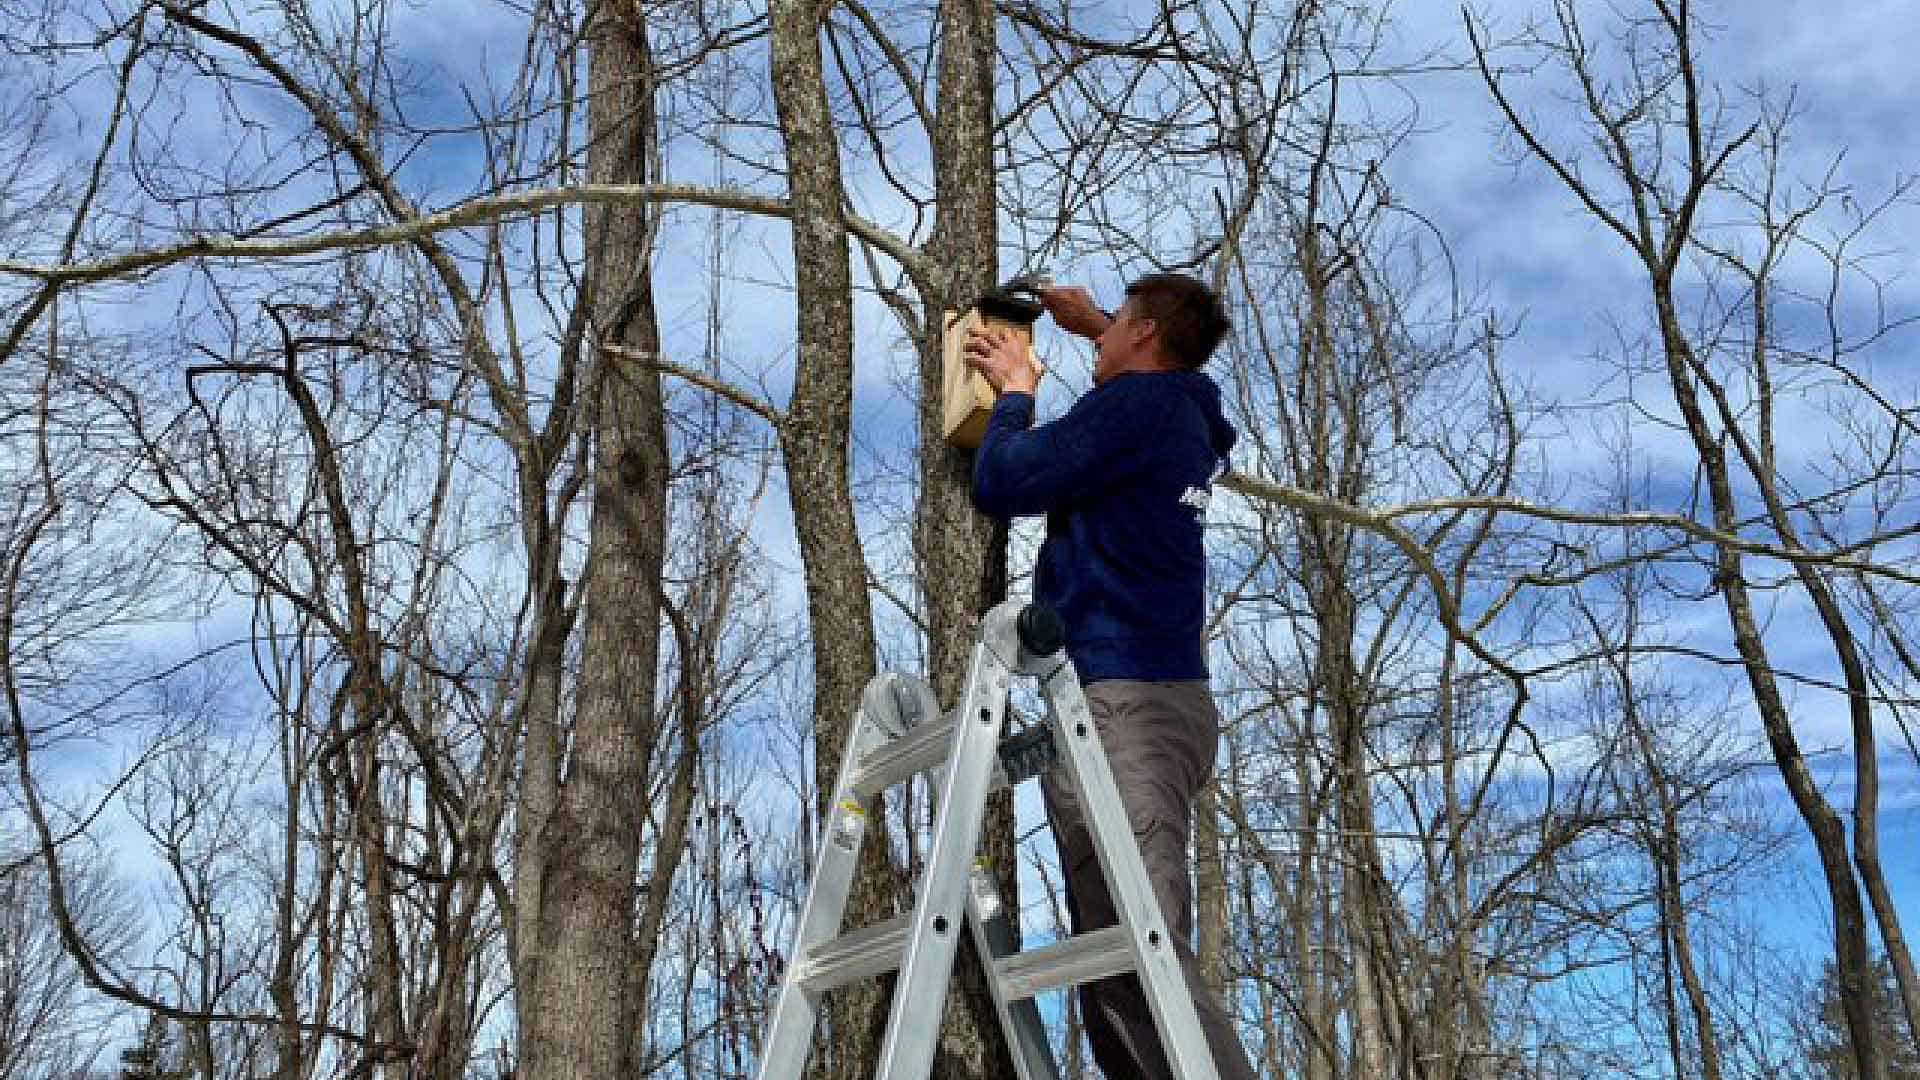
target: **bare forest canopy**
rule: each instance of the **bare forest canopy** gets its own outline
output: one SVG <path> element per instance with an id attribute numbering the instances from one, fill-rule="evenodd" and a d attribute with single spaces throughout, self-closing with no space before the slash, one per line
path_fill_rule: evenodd
<path id="1" fill-rule="evenodd" d="M 0 17 L 0 1080 L 94 1077 L 749 1077 L 849 720 L 866 681 L 889 666 L 923 673 L 952 701 L 978 613 L 1027 587 L 1040 523 L 997 527 L 968 502 L 969 458 L 939 441 L 940 317 L 1012 274 L 1045 269 L 1108 296 L 1156 269 L 1198 274 L 1228 297 L 1235 333 L 1210 366 L 1243 437 L 1210 512 L 1210 659 L 1228 730 L 1194 829 L 1199 952 L 1263 1074 L 1278 1078 L 1920 1078 L 1920 979 L 1903 928 L 1920 909 L 1920 548 L 1915 165 L 1904 5 L 1517 0 L 1464 7 L 1317 0 L 1138 3 L 755 1 L 5 0 Z M 1029 943 L 1064 932 L 1060 877 L 1034 805 L 997 797 L 985 844 Z M 881 810 L 851 904 L 866 921 L 893 912 L 926 845 L 927 794 L 917 789 Z M 939 1077 L 1011 1075 L 978 979 L 957 981 L 939 1035 Z M 821 1029 L 822 1077 L 865 1077 L 885 997 L 873 986 L 837 991 Z M 1089 383 L 1086 349 L 1042 324 L 1042 413 L 1057 414 Z M 1091 1076 L 1072 1002 L 1044 1011 L 1070 1076 Z"/>

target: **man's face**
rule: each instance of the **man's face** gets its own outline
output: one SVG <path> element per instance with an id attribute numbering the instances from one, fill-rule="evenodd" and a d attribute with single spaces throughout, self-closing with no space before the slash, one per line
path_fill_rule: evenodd
<path id="1" fill-rule="evenodd" d="M 1096 363 L 1093 376 L 1094 385 L 1100 385 L 1118 374 L 1143 367 L 1143 361 L 1150 359 L 1156 330 L 1152 321 L 1143 319 L 1137 311 L 1133 299 L 1129 298 L 1123 304 L 1106 330 L 1096 340 Z"/>

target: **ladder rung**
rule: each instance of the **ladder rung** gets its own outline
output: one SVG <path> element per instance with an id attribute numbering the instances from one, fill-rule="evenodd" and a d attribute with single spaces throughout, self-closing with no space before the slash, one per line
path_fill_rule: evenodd
<path id="1" fill-rule="evenodd" d="M 1003 992 L 1009 1001 L 1025 999 L 1044 991 L 1075 985 L 1135 970 L 1128 932 L 1122 926 L 1113 926 L 1082 934 L 997 961 L 995 965 Z"/>
<path id="2" fill-rule="evenodd" d="M 905 734 L 869 752 L 860 759 L 851 786 L 857 797 L 863 800 L 945 761 L 951 751 L 954 717 L 949 715 L 936 721 L 915 726 Z"/>
<path id="3" fill-rule="evenodd" d="M 824 991 L 864 977 L 876 975 L 899 967 L 912 917 L 910 912 L 837 937 L 810 950 L 796 979 L 812 991 Z"/>

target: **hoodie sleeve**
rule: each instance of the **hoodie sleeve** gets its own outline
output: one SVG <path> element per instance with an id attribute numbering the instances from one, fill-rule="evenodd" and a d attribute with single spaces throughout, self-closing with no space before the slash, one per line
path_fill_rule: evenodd
<path id="1" fill-rule="evenodd" d="M 1098 400 L 1085 400 L 1059 420 L 1031 429 L 1034 397 L 1023 393 L 1004 393 L 995 405 L 973 465 L 973 502 L 981 512 L 1001 518 L 1046 513 L 1115 484 L 1144 465 L 1167 410 L 1153 408 L 1153 395 L 1143 379 L 1131 388 L 1119 385 L 1134 380 L 1122 379 L 1097 392 Z"/>

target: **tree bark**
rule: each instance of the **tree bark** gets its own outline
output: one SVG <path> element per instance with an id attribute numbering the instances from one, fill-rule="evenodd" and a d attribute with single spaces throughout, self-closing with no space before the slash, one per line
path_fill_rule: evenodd
<path id="1" fill-rule="evenodd" d="M 940 45 L 933 132 L 936 221 L 927 249 L 932 262 L 950 273 L 926 298 L 920 347 L 919 419 L 921 480 L 915 527 L 915 547 L 927 621 L 930 679 L 939 702 L 957 704 L 980 616 L 1006 596 L 1005 529 L 974 510 L 970 501 L 972 454 L 946 446 L 941 431 L 943 312 L 960 310 L 998 280 L 993 145 L 994 9 L 989 0 L 941 0 L 938 11 Z M 1011 1076 L 1014 1068 L 971 934 L 961 936 L 934 1072 L 935 1077 Z M 979 852 L 990 861 L 1003 900 L 1018 933 L 1017 859 L 1012 793 L 1004 790 L 989 797 Z"/>
<path id="2" fill-rule="evenodd" d="M 1839 663 L 1847 693 L 1855 778 L 1851 837 L 1854 866 L 1869 903 L 1887 960 L 1893 971 L 1909 1032 L 1920 1041 L 1920 981 L 1896 906 L 1886 883 L 1878 840 L 1879 770 L 1872 712 L 1872 689 L 1855 633 L 1831 585 L 1817 566 L 1803 562 L 1795 564 L 1795 573 L 1812 600 Z M 1805 550 L 1773 470 L 1771 447 L 1764 444 L 1756 451 L 1750 440 L 1737 435 L 1733 442 L 1757 480 L 1757 487 L 1784 548 Z M 1759 294 L 1765 278 L 1756 287 L 1756 360 L 1764 364 L 1768 306 Z M 1713 397 L 1724 418 L 1730 405 L 1716 384 Z M 1774 404 L 1770 391 L 1760 398 L 1769 426 Z M 1770 381 L 1762 377 L 1761 386 L 1770 387 Z"/>
<path id="3" fill-rule="evenodd" d="M 839 150 L 826 94 L 819 33 L 830 3 L 825 0 L 778 0 L 770 6 L 772 79 L 777 114 L 788 163 L 798 336 L 793 392 L 779 435 L 805 582 L 813 658 L 816 810 L 824 821 L 841 756 L 863 688 L 875 673 L 876 654 L 864 558 L 854 518 L 849 481 L 853 363 L 852 287 Z M 829 995 L 824 1021 L 829 1029 L 815 1040 L 825 1051 L 822 1075 L 849 1080 L 867 1075 L 881 1042 L 892 979 L 858 981 Z M 882 812 L 868 814 L 869 828 L 847 904 L 848 925 L 868 924 L 893 915 L 896 891 Z"/>
<path id="4" fill-rule="evenodd" d="M 1762 636 L 1744 576 L 1744 559 L 1738 551 L 1723 545 L 1719 547 L 1715 573 L 1739 656 L 1775 761 L 1797 809 L 1814 842 L 1834 912 L 1833 935 L 1837 978 L 1859 1075 L 1865 1080 L 1881 1080 L 1885 1077 L 1884 1059 L 1876 1043 L 1872 1021 L 1873 977 L 1866 935 L 1865 914 L 1849 862 L 1844 826 L 1818 786 L 1800 748 Z M 1673 304 L 1670 280 L 1655 270 L 1653 284 L 1671 389 L 1703 468 L 1715 527 L 1729 533 L 1737 529 L 1739 517 L 1724 447 L 1709 428 L 1699 402 L 1689 360 L 1692 354 Z"/>
<path id="5" fill-rule="evenodd" d="M 1232 976 L 1232 967 L 1228 959 L 1232 944 L 1226 883 L 1226 857 L 1225 840 L 1220 826 L 1219 787 L 1217 778 L 1203 787 L 1195 801 L 1194 839 L 1196 854 L 1195 894 L 1197 949 L 1203 983 L 1211 993 L 1225 1000 Z"/>
<path id="6" fill-rule="evenodd" d="M 582 577 L 583 637 L 575 721 L 555 805 L 534 839 L 544 850 L 535 941 L 542 963 L 535 994 L 520 997 L 521 1074 L 534 1080 L 626 1076 L 635 1072 L 631 956 L 635 894 L 653 729 L 668 462 L 659 377 L 650 367 L 597 350 L 604 341 L 648 357 L 659 350 L 649 266 L 653 211 L 645 206 L 601 206 L 584 214 L 587 272 L 580 302 L 589 305 L 591 377 L 592 493 L 586 568 Z M 653 168 L 654 75 L 644 26 L 633 9 L 599 4 L 589 22 L 588 174 L 596 182 L 645 182 Z"/>

